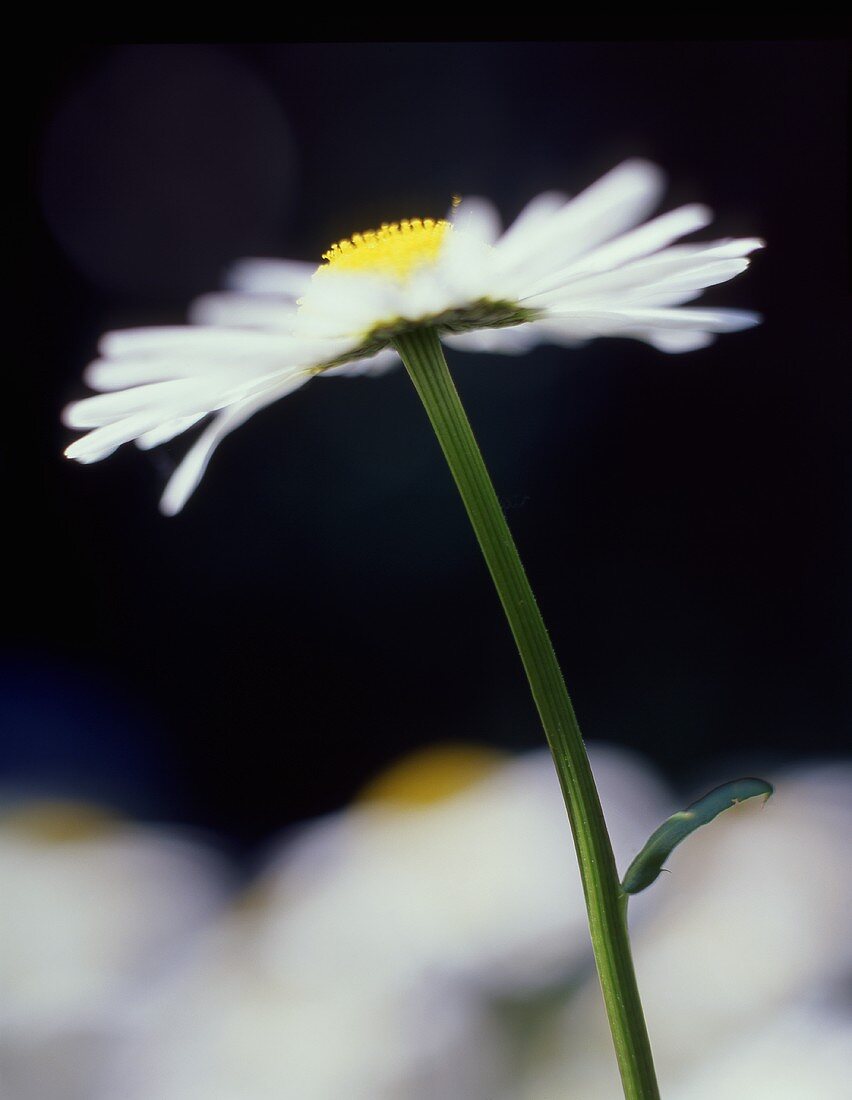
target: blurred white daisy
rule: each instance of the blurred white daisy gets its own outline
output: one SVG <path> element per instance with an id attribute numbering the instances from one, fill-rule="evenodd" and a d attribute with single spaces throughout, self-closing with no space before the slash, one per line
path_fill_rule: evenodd
<path id="1" fill-rule="evenodd" d="M 361 986 L 345 981 L 291 984 L 265 971 L 254 946 L 252 922 L 242 923 L 237 912 L 166 991 L 138 1017 L 136 1029 L 114 1048 L 93 1100 L 305 1100 L 431 1100 L 436 1097 L 464 1097 L 468 1100 L 497 1100 L 506 1071 L 499 1034 L 486 1009 L 470 991 L 434 979 L 405 990 Z"/>
<path id="2" fill-rule="evenodd" d="M 170 479 L 160 505 L 165 514 L 177 513 L 196 487 L 218 442 L 256 412 L 318 375 L 376 374 L 399 362 L 390 341 L 417 326 L 436 328 L 446 344 L 466 350 L 518 354 L 543 341 L 571 347 L 597 336 L 633 337 L 669 353 L 705 347 L 719 333 L 749 328 L 760 319 L 752 312 L 719 308 L 682 308 L 708 287 L 734 277 L 748 267 L 747 255 L 763 244 L 754 237 L 685 244 L 672 243 L 708 225 L 713 215 L 704 205 L 686 205 L 642 224 L 660 201 L 665 179 L 656 165 L 630 159 L 573 199 L 550 192 L 533 199 L 503 234 L 493 205 L 473 197 L 455 207 L 446 220 L 416 219 L 383 225 L 334 244 L 319 267 L 290 261 L 246 260 L 232 270 L 229 292 L 200 299 L 191 309 L 192 326 L 129 330 L 105 335 L 99 346 L 102 357 L 88 367 L 84 380 L 102 394 L 73 403 L 63 411 L 66 425 L 90 431 L 67 448 L 66 455 L 86 463 L 98 461 L 133 439 L 144 449 L 165 442 L 215 413 Z"/>
<path id="3" fill-rule="evenodd" d="M 546 990 L 591 957 L 580 883 L 565 875 L 566 855 L 558 826 L 564 813 L 558 784 L 546 752 L 514 758 L 474 746 L 450 745 L 421 750 L 386 770 L 347 810 L 306 824 L 268 862 L 256 884 L 159 997 L 150 1000 L 110 1065 L 97 1100 L 269 1100 L 284 1096 L 307 1100 L 425 1100 L 436 1097 L 494 1100 L 515 1097 L 515 1032 L 496 1011 L 491 998 Z M 598 746 L 591 755 L 618 853 L 628 863 L 655 820 L 669 808 L 661 786 L 640 761 L 619 749 Z"/>
<path id="4" fill-rule="evenodd" d="M 563 979 L 589 959 L 589 938 L 580 879 L 567 875 L 562 798 L 549 753 L 542 751 L 495 763 L 484 750 L 449 746 L 431 748 L 402 761 L 355 806 L 310 824 L 271 861 L 261 882 L 265 919 L 258 922 L 257 947 L 265 972 L 291 984 L 341 981 L 361 988 L 414 986 L 426 977 L 441 974 L 501 993 L 537 991 Z M 615 747 L 593 744 L 589 754 L 618 860 L 626 867 L 653 826 L 670 809 L 665 790 L 641 760 Z"/>
<path id="5" fill-rule="evenodd" d="M 795 1006 L 766 1021 L 758 1016 L 753 1027 L 737 1035 L 730 1045 L 717 1052 L 710 1050 L 698 1068 L 670 1093 L 671 1100 L 716 1100 L 720 1097 L 742 1096 L 757 1100 L 848 1100 L 850 1059 L 852 1052 L 852 1016 L 840 1006 L 807 1004 Z"/>
<path id="6" fill-rule="evenodd" d="M 153 994 L 183 959 L 192 955 L 198 937 L 220 916 L 230 893 L 230 876 L 222 860 L 211 850 L 174 832 L 119 822 L 82 803 L 24 803 L 0 817 L 0 983 L 0 1095 L 17 1100 L 81 1100 L 92 1096 L 93 1085 L 115 1044 L 134 1030 L 133 1015 L 139 1003 Z"/>

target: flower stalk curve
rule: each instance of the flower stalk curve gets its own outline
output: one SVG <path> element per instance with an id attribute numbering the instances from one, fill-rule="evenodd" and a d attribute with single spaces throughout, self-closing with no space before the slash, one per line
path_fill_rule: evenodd
<path id="1" fill-rule="evenodd" d="M 658 1100 L 659 1094 L 651 1051 L 633 965 L 626 921 L 626 897 L 620 885 L 608 832 L 580 730 L 553 647 L 480 451 L 444 358 L 436 330 L 417 327 L 393 340 L 428 415 L 466 509 L 514 637 L 558 773 L 578 857 L 594 952 L 626 1100 Z"/>

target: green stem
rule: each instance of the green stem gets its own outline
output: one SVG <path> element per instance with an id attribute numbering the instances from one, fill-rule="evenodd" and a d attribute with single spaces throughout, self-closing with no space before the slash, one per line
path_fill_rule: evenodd
<path id="1" fill-rule="evenodd" d="M 626 920 L 626 896 L 621 888 L 600 802 L 574 711 L 551 643 L 491 481 L 443 355 L 436 330 L 420 328 L 398 336 L 393 340 L 426 410 L 463 501 L 512 630 L 555 763 L 573 833 L 587 907 L 592 943 L 625 1094 L 627 1100 L 658 1100 L 659 1093 L 631 955 Z"/>

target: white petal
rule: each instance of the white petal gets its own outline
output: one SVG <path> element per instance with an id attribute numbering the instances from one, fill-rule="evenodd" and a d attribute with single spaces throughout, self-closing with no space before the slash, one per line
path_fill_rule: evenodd
<path id="1" fill-rule="evenodd" d="M 747 258 L 717 261 L 701 266 L 690 272 L 674 275 L 643 287 L 635 287 L 630 292 L 631 300 L 651 304 L 648 300 L 672 297 L 672 305 L 676 297 L 680 301 L 684 294 L 691 294 L 730 280 L 745 271 L 751 265 Z"/>
<path id="2" fill-rule="evenodd" d="M 188 358 L 176 358 L 158 357 L 149 359 L 125 360 L 99 359 L 88 365 L 84 370 L 83 379 L 90 388 L 99 391 L 115 391 L 148 384 L 199 376 L 209 372 L 208 363 Z"/>
<path id="3" fill-rule="evenodd" d="M 277 369 L 290 369 L 281 365 L 282 356 L 266 355 L 228 361 L 212 361 L 187 357 L 153 357 L 149 359 L 98 360 L 89 365 L 84 372 L 84 379 L 91 388 L 106 392 L 128 389 L 149 384 L 183 380 L 187 382 L 197 383 L 213 378 L 229 379 L 234 384 L 250 383 L 253 379 L 273 373 Z"/>
<path id="4" fill-rule="evenodd" d="M 169 441 L 198 423 L 207 413 L 200 413 L 165 422 L 152 430 L 144 433 L 136 439 L 136 445 L 142 450 L 147 450 Z"/>
<path id="5" fill-rule="evenodd" d="M 534 307 L 549 307 L 555 310 L 585 307 L 589 303 L 601 304 L 601 308 L 618 307 L 631 304 L 634 300 L 652 297 L 664 297 L 669 293 L 674 297 L 685 292 L 703 289 L 731 279 L 750 266 L 747 258 L 715 260 L 702 263 L 700 259 L 688 259 L 669 258 L 656 263 L 646 261 L 595 276 L 578 278 L 566 286 L 541 294 L 532 296 L 524 303 Z"/>
<path id="6" fill-rule="evenodd" d="M 179 355 L 181 357 L 198 357 L 210 362 L 250 358 L 259 355 L 275 356 L 282 367 L 297 363 L 307 365 L 314 357 L 318 363 L 325 357 L 332 357 L 347 346 L 347 340 L 327 340 L 287 334 L 200 326 L 170 326 L 122 330 L 105 334 L 99 343 L 100 352 L 105 358 L 144 357 Z"/>
<path id="7" fill-rule="evenodd" d="M 658 203 L 665 184 L 665 175 L 659 167 L 648 161 L 638 158 L 633 158 L 623 162 L 587 188 L 568 203 L 563 214 L 567 221 L 573 224 L 584 220 L 597 221 L 604 217 L 615 217 L 621 225 L 633 224 Z"/>
<path id="8" fill-rule="evenodd" d="M 551 343 L 561 347 L 574 348 L 582 347 L 591 339 L 600 334 L 593 332 L 587 332 L 583 334 L 571 328 L 570 324 L 561 319 L 552 321 L 545 318 L 521 326 L 523 332 L 529 334 L 532 341 L 531 346 Z"/>
<path id="9" fill-rule="evenodd" d="M 494 277 L 492 249 L 476 235 L 460 231 L 448 236 L 441 259 L 440 274 L 443 285 L 443 294 L 438 296 L 433 304 L 435 313 L 446 309 L 461 308 L 473 301 L 486 297 L 494 299 L 501 297 L 501 289 Z M 429 268 L 424 268 L 419 274 L 420 280 L 429 275 Z"/>
<path id="10" fill-rule="evenodd" d="M 333 368 L 329 368 L 316 376 L 321 378 L 336 377 L 353 377 L 360 376 L 377 377 L 399 366 L 401 362 L 397 353 L 394 349 L 388 348 L 382 350 L 370 357 L 355 360 Z"/>
<path id="11" fill-rule="evenodd" d="M 180 379 L 140 386 L 112 393 L 101 394 L 72 403 L 63 410 L 62 419 L 65 425 L 74 428 L 88 428 L 115 422 L 132 414 L 153 408 L 179 411 L 187 404 L 197 404 L 199 399 L 204 407 L 211 401 L 216 402 L 220 397 L 223 387 L 220 378 L 212 379 Z"/>
<path id="12" fill-rule="evenodd" d="M 333 338 L 345 333 L 351 344 L 357 344 L 362 336 L 381 321 L 399 316 L 399 302 L 406 289 L 385 277 L 327 271 L 313 280 L 302 301 L 295 323 L 295 333 L 308 339 Z"/>
<path id="13" fill-rule="evenodd" d="M 500 218 L 494 205 L 488 200 L 478 196 L 465 197 L 460 205 L 451 212 L 449 217 L 458 231 L 474 236 L 482 243 L 489 246 L 493 245 L 499 236 L 501 227 Z"/>
<path id="14" fill-rule="evenodd" d="M 705 332 L 730 332 L 752 327 L 760 322 L 759 315 L 748 311 L 717 309 L 655 309 L 628 308 L 617 310 L 580 310 L 558 314 L 551 313 L 538 325 L 558 342 L 564 339 L 584 339 L 608 335 L 629 335 L 638 330 L 658 329 L 689 330 Z"/>
<path id="15" fill-rule="evenodd" d="M 572 261 L 635 225 L 659 203 L 664 181 L 662 171 L 648 161 L 630 160 L 614 169 L 568 203 L 563 209 L 523 234 L 526 247 L 508 262 L 503 258 L 504 269 L 522 270 L 528 283 L 564 268 Z"/>
<path id="16" fill-rule="evenodd" d="M 527 324 L 502 328 L 482 329 L 467 333 L 457 334 L 442 334 L 441 339 L 442 343 L 462 351 L 516 355 L 524 354 L 542 340 L 535 325 Z"/>
<path id="17" fill-rule="evenodd" d="M 696 254 L 701 253 L 712 255 L 716 258 L 731 258 L 743 256 L 766 247 L 766 243 L 762 238 L 727 238 L 716 241 L 693 245 L 674 246 L 670 251 L 674 252 L 676 250 L 684 253 L 689 250 L 694 250 Z"/>
<path id="18" fill-rule="evenodd" d="M 650 344 L 661 351 L 672 354 L 676 354 L 699 350 L 714 343 L 716 338 L 714 334 L 698 330 L 683 330 L 649 329 L 623 334 L 633 336 Z"/>
<path id="19" fill-rule="evenodd" d="M 160 510 L 164 515 L 173 516 L 182 509 L 202 478 L 212 455 L 219 443 L 231 432 L 240 426 L 259 410 L 299 388 L 309 380 L 311 375 L 303 373 L 285 383 L 237 403 L 220 413 L 202 433 L 181 462 L 167 484 L 160 502 Z"/>
<path id="20" fill-rule="evenodd" d="M 719 333 L 739 331 L 753 327 L 761 322 L 761 316 L 753 311 L 719 308 L 717 309 L 633 309 L 623 311 L 625 316 L 655 327 L 688 328 L 696 328 Z"/>
<path id="21" fill-rule="evenodd" d="M 95 429 L 72 443 L 64 452 L 67 457 L 86 463 L 98 461 L 110 454 L 118 447 L 157 427 L 163 418 L 160 410 L 147 409 L 133 415 Z"/>
<path id="22" fill-rule="evenodd" d="M 569 198 L 560 192 L 545 192 L 532 199 L 522 210 L 516 219 L 503 235 L 496 246 L 500 254 L 508 263 L 509 258 L 514 258 L 517 251 L 523 251 L 526 246 L 527 235 L 550 220 L 554 214 L 565 207 Z"/>
<path id="23" fill-rule="evenodd" d="M 212 293 L 200 297 L 192 303 L 188 312 L 188 318 L 191 324 L 230 326 L 240 328 L 258 328 L 276 331 L 291 332 L 296 312 L 293 302 L 283 297 L 269 294 L 257 295 L 234 293 Z"/>
<path id="24" fill-rule="evenodd" d="M 590 330 L 588 327 L 582 330 L 585 335 L 580 335 L 580 326 L 572 326 L 566 323 L 564 327 L 539 322 L 527 327 L 538 330 L 540 342 L 547 342 L 572 349 L 584 346 L 589 340 L 599 336 L 613 336 L 621 338 L 636 339 L 649 344 L 666 353 L 681 353 L 701 349 L 713 343 L 716 337 L 712 334 L 698 329 L 673 329 L 648 327 L 644 328 L 614 327 L 604 332 Z"/>
<path id="25" fill-rule="evenodd" d="M 230 289 L 251 293 L 280 294 L 294 299 L 300 297 L 307 287 L 318 265 L 296 261 L 264 258 L 246 258 L 233 265 L 227 273 L 226 284 Z"/>
<path id="26" fill-rule="evenodd" d="M 633 230 L 563 266 L 553 273 L 529 288 L 530 295 L 560 286 L 575 278 L 608 271 L 638 260 L 660 249 L 681 237 L 705 226 L 712 220 L 712 213 L 708 208 L 696 205 L 681 208 L 664 215 Z"/>

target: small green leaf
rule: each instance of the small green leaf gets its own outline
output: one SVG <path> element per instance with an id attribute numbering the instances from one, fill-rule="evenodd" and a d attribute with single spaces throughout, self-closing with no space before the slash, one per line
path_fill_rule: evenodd
<path id="1" fill-rule="evenodd" d="M 661 873 L 664 863 L 674 848 L 699 827 L 708 823 L 724 811 L 753 797 L 763 796 L 766 801 L 774 791 L 772 785 L 758 778 L 741 778 L 719 786 L 683 810 L 671 816 L 654 832 L 629 867 L 622 883 L 622 888 L 626 894 L 636 894 L 651 885 Z"/>

